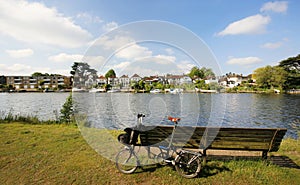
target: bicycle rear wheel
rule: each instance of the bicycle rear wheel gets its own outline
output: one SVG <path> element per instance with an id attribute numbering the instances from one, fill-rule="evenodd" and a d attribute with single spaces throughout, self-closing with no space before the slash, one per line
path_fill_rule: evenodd
<path id="1" fill-rule="evenodd" d="M 194 154 L 186 152 L 187 153 L 183 153 L 178 156 L 175 161 L 175 168 L 178 173 L 182 176 L 186 178 L 192 178 L 196 177 L 199 173 L 201 169 L 201 158 L 198 156 Z"/>
<path id="2" fill-rule="evenodd" d="M 123 173 L 128 174 L 132 173 L 137 169 L 138 165 L 138 159 L 133 150 L 126 148 L 125 148 L 118 153 L 116 157 L 116 166 L 119 171 Z"/>

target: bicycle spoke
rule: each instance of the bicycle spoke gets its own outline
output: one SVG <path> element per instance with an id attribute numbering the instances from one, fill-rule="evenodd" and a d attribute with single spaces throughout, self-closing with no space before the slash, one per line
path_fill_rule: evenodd
<path id="1" fill-rule="evenodd" d="M 117 156 L 116 159 L 116 163 L 117 169 L 123 173 L 133 173 L 136 169 L 138 165 L 138 159 L 132 150 L 128 149 L 123 149 L 125 150 L 120 151 Z"/>

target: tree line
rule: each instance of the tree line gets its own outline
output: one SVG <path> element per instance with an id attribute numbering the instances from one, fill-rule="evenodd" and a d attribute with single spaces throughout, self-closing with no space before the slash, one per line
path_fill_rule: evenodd
<path id="1" fill-rule="evenodd" d="M 299 89 L 300 87 L 300 54 L 295 57 L 291 57 L 287 59 L 281 61 L 278 65 L 274 66 L 270 66 L 270 65 L 256 69 L 253 73 L 253 74 L 252 78 L 256 80 L 256 83 L 259 87 L 269 89 L 273 89 L 275 88 L 287 90 L 292 89 Z"/>
<path id="2" fill-rule="evenodd" d="M 296 56 L 288 58 L 279 62 L 279 64 L 275 66 L 271 66 L 269 65 L 264 67 L 258 68 L 254 70 L 252 75 L 252 79 L 248 82 L 241 84 L 242 87 L 249 87 L 253 88 L 253 80 L 255 80 L 255 86 L 262 89 L 273 89 L 275 88 L 283 90 L 296 89 L 300 89 L 300 54 Z M 219 84 L 205 84 L 204 79 L 209 78 L 214 78 L 215 76 L 214 72 L 210 69 L 205 67 L 199 68 L 195 66 L 190 71 L 187 75 L 195 82 L 192 87 L 185 87 L 188 88 L 193 88 L 195 87 L 203 89 L 213 89 L 220 88 Z M 97 71 L 91 68 L 87 63 L 75 62 L 72 67 L 72 71 L 70 72 L 74 77 L 74 83 L 77 77 L 85 78 L 86 81 L 89 76 L 92 76 L 95 80 L 97 77 Z M 155 88 L 163 89 L 168 88 L 172 88 L 173 86 L 168 84 L 154 83 L 151 85 L 146 84 L 143 80 L 142 81 L 133 83 L 131 85 L 132 88 L 138 90 L 149 90 Z M 105 75 L 106 79 L 116 77 L 116 73 L 112 68 Z"/>

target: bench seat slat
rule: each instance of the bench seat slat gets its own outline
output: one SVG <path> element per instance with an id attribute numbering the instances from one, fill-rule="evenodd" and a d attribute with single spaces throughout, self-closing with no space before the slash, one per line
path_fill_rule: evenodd
<path id="1" fill-rule="evenodd" d="M 286 129 L 254 128 L 217 128 L 195 127 L 177 127 L 174 137 L 173 143 L 175 146 L 195 148 L 199 148 L 201 140 L 205 138 L 208 141 L 212 141 L 208 147 L 208 149 L 217 149 L 240 150 L 269 151 L 278 151 L 281 142 L 287 130 Z M 161 144 L 168 145 L 173 130 L 173 126 L 159 126 L 155 127 L 144 127 L 144 131 L 141 131 L 140 135 L 141 145 L 156 145 Z"/>

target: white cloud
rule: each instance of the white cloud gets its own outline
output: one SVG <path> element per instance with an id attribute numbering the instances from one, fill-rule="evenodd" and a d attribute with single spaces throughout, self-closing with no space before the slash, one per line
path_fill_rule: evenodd
<path id="1" fill-rule="evenodd" d="M 194 64 L 189 61 L 185 60 L 186 61 L 182 61 L 177 64 L 177 66 L 181 71 L 182 69 L 182 73 L 189 73 L 191 69 L 196 65 Z"/>
<path id="2" fill-rule="evenodd" d="M 146 68 L 142 66 L 136 65 L 131 65 L 129 66 L 121 71 L 120 70 L 120 75 L 127 74 L 130 76 L 136 73 L 141 76 L 148 76 L 159 75 L 163 75 L 160 70 L 151 68 Z"/>
<path id="3" fill-rule="evenodd" d="M 104 25 L 103 25 L 102 29 L 106 32 L 112 31 L 113 30 L 117 28 L 118 27 L 118 23 L 117 23 L 113 21 L 108 23 Z"/>
<path id="4" fill-rule="evenodd" d="M 174 52 L 171 48 L 167 48 L 164 50 L 168 53 L 167 54 L 171 55 L 175 53 Z"/>
<path id="5" fill-rule="evenodd" d="M 260 58 L 256 57 L 252 57 L 238 58 L 232 58 L 231 56 L 227 62 L 227 64 L 234 65 L 249 65 L 259 63 L 262 61 Z"/>
<path id="6" fill-rule="evenodd" d="M 100 17 L 96 16 L 92 16 L 92 15 L 86 12 L 81 12 L 83 13 L 78 13 L 76 16 L 76 18 L 82 20 L 87 23 L 102 23 L 103 21 Z"/>
<path id="7" fill-rule="evenodd" d="M 75 24 L 71 18 L 67 17 L 60 13 L 54 8 L 50 8 L 41 3 L 35 2 L 28 2 L 24 0 L 11 0 L 9 1 L 0 1 L 0 33 L 12 37 L 17 40 L 30 43 L 38 43 L 54 45 L 62 47 L 78 47 L 87 44 L 91 40 L 92 36 L 90 33 L 79 26 Z"/>
<path id="8" fill-rule="evenodd" d="M 154 66 L 155 65 L 162 65 L 171 64 L 175 62 L 176 61 L 176 57 L 172 56 L 162 55 L 157 55 L 155 56 L 151 56 L 136 58 L 137 61 L 141 61 L 152 62 Z"/>
<path id="9" fill-rule="evenodd" d="M 108 68 L 119 70 L 124 70 L 122 69 L 127 68 L 130 64 L 130 62 L 126 61 L 124 62 L 122 62 L 118 64 L 112 66 L 108 66 Z"/>
<path id="10" fill-rule="evenodd" d="M 241 20 L 234 22 L 230 24 L 222 31 L 217 34 L 219 36 L 231 35 L 246 34 L 261 34 L 266 32 L 266 26 L 270 23 L 271 19 L 269 16 L 265 16 L 258 14 L 256 15 L 247 17 Z"/>
<path id="11" fill-rule="evenodd" d="M 266 43 L 261 46 L 262 48 L 271 49 L 276 49 L 281 47 L 282 46 L 282 42 L 276 42 L 272 43 L 268 42 L 270 43 Z"/>
<path id="12" fill-rule="evenodd" d="M 119 58 L 128 59 L 136 59 L 141 58 L 148 57 L 152 55 L 152 51 L 145 47 L 143 47 L 137 44 L 133 44 L 128 47 L 123 48 L 120 50 L 116 52 L 115 56 Z"/>
<path id="13" fill-rule="evenodd" d="M 134 39 L 130 37 L 118 35 L 114 36 L 116 37 L 111 38 L 107 36 L 104 36 L 96 40 L 93 44 L 104 47 L 103 48 L 103 49 L 110 50 L 116 50 L 122 47 L 123 47 L 128 44 L 133 43 L 134 43 Z"/>
<path id="14" fill-rule="evenodd" d="M 0 74 L 4 74 L 7 76 L 14 75 L 19 76 L 28 76 L 34 73 L 35 72 L 48 73 L 65 75 L 69 76 L 70 74 L 70 70 L 66 69 L 53 68 L 45 67 L 39 67 L 27 65 L 17 63 L 10 65 L 0 64 Z"/>
<path id="15" fill-rule="evenodd" d="M 27 71 L 31 69 L 32 67 L 27 65 L 21 64 L 14 64 L 11 66 L 7 66 L 7 68 L 6 68 L 8 71 L 15 72 Z"/>
<path id="16" fill-rule="evenodd" d="M 261 12 L 272 11 L 278 13 L 285 13 L 287 11 L 288 7 L 288 2 L 286 1 L 276 1 L 272 2 L 268 2 L 264 4 L 260 10 Z"/>
<path id="17" fill-rule="evenodd" d="M 71 54 L 62 53 L 48 57 L 48 60 L 54 62 L 58 62 L 71 63 L 71 64 L 75 62 L 84 62 L 90 65 L 91 68 L 98 70 L 103 66 L 105 60 L 104 57 L 100 56 L 86 56 L 78 54 Z"/>
<path id="18" fill-rule="evenodd" d="M 45 73 L 46 72 L 48 72 L 49 74 L 50 69 L 48 68 L 40 68 L 34 67 L 27 65 L 17 63 L 15 64 L 10 65 L 6 65 L 4 64 L 0 65 L 0 74 L 11 75 L 27 75 L 25 76 L 32 74 L 32 73 L 37 71 Z"/>
<path id="19" fill-rule="evenodd" d="M 19 50 L 7 50 L 5 51 L 10 57 L 15 58 L 23 58 L 28 57 L 32 55 L 33 55 L 34 51 L 31 49 L 21 49 Z"/>
<path id="20" fill-rule="evenodd" d="M 48 57 L 49 62 L 50 61 L 57 62 L 69 62 L 82 61 L 83 55 L 77 54 L 71 54 L 62 53 Z"/>
<path id="21" fill-rule="evenodd" d="M 82 61 L 88 63 L 90 66 L 92 68 L 98 71 L 99 71 L 99 69 L 103 67 L 105 60 L 106 59 L 102 56 L 84 56 L 82 59 Z"/>

